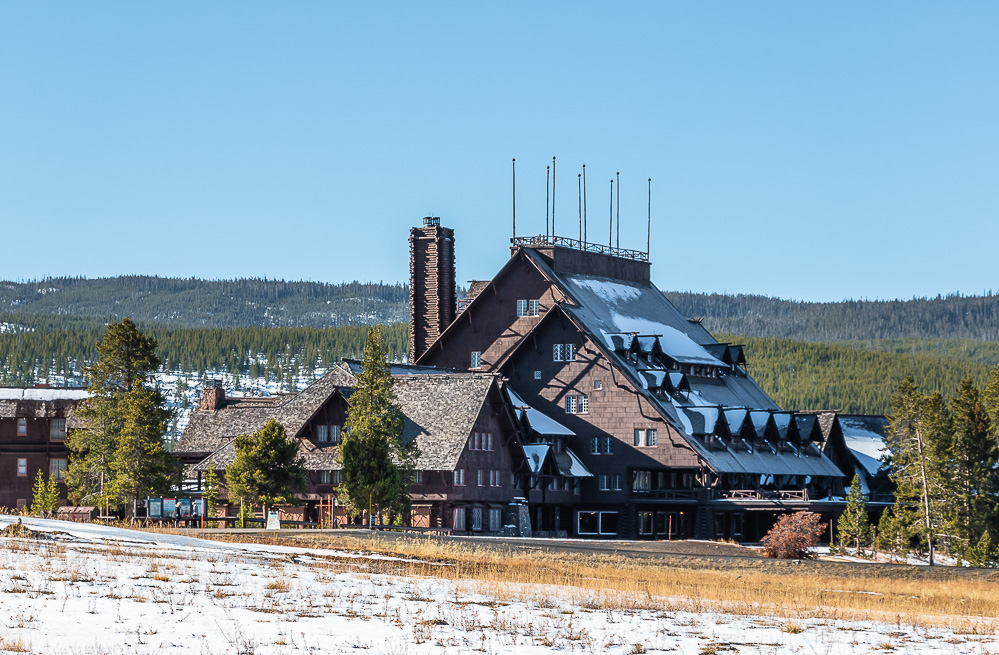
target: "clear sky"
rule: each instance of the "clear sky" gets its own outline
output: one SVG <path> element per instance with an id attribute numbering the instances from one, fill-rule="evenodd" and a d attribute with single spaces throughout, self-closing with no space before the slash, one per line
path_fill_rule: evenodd
<path id="1" fill-rule="evenodd" d="M 516 156 L 518 234 L 544 232 L 545 166 L 558 156 L 558 233 L 577 235 L 577 172 L 587 164 L 589 239 L 606 241 L 610 178 L 621 172 L 621 247 L 645 248 L 648 178 L 653 178 L 652 276 L 661 289 L 755 293 L 806 300 L 906 297 L 996 289 L 999 214 L 999 2 L 879 2 L 426 3 L 242 2 L 8 2 L 0 4 L 0 279 L 131 274 L 218 278 L 249 276 L 290 279 L 402 281 L 408 278 L 408 229 L 431 211 L 456 230 L 459 281 L 490 278 L 507 258 L 511 224 L 510 163 Z"/>

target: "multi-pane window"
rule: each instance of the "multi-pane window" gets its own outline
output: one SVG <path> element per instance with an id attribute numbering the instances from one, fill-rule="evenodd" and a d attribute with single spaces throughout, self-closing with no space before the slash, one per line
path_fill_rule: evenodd
<path id="1" fill-rule="evenodd" d="M 646 432 L 646 446 L 657 446 L 657 429 L 648 429 Z"/>
<path id="2" fill-rule="evenodd" d="M 558 344 L 553 344 L 553 361 L 558 362 L 564 361 L 564 344 L 556 343 Z"/>
<path id="3" fill-rule="evenodd" d="M 565 398 L 565 409 L 566 413 L 575 414 L 579 413 L 582 414 L 588 413 L 588 397 L 585 395 L 579 394 L 581 395 L 567 395 Z"/>
<path id="4" fill-rule="evenodd" d="M 598 390 L 602 389 L 602 381 L 600 380 L 594 380 L 593 385 L 594 390 Z"/>
<path id="5" fill-rule="evenodd" d="M 596 455 L 607 454 L 605 455 L 613 454 L 613 437 L 592 437 L 591 442 L 590 453 Z"/>
<path id="6" fill-rule="evenodd" d="M 322 442 L 329 442 L 329 425 L 317 425 L 317 441 Z"/>
<path id="7" fill-rule="evenodd" d="M 477 486 L 482 487 L 485 485 L 485 479 L 484 470 L 477 470 Z"/>
<path id="8" fill-rule="evenodd" d="M 320 484 L 331 484 L 331 471 L 325 470 L 321 471 L 320 470 L 319 481 Z"/>
<path id="9" fill-rule="evenodd" d="M 457 531 L 465 531 L 465 508 L 455 508 L 453 511 L 453 529 Z"/>
<path id="10" fill-rule="evenodd" d="M 647 491 L 651 490 L 651 471 L 635 471 L 634 476 L 633 491 Z"/>
<path id="11" fill-rule="evenodd" d="M 50 440 L 55 441 L 64 441 L 66 437 L 66 418 L 55 418 L 51 420 L 50 429 Z"/>
<path id="12" fill-rule="evenodd" d="M 476 507 L 472 509 L 472 529 L 474 530 L 481 531 L 483 526 L 483 512 L 482 508 Z"/>
<path id="13" fill-rule="evenodd" d="M 489 475 L 489 485 L 492 487 L 498 487 L 502 485 L 501 470 L 490 470 Z"/>
<path id="14" fill-rule="evenodd" d="M 565 344 L 565 361 L 575 361 L 576 357 L 576 344 Z"/>
<path id="15" fill-rule="evenodd" d="M 540 307 L 539 300 L 535 299 L 527 300 L 529 299 L 521 299 L 517 301 L 517 317 L 538 316 Z"/>
<path id="16" fill-rule="evenodd" d="M 23 477 L 27 475 L 27 462 L 26 458 L 17 458 L 17 476 Z"/>
<path id="17" fill-rule="evenodd" d="M 27 432 L 26 429 L 26 418 L 17 418 L 17 436 L 25 436 Z"/>
<path id="18" fill-rule="evenodd" d="M 470 359 L 470 368 L 476 369 L 477 368 L 481 368 L 481 351 L 472 351 Z"/>
<path id="19" fill-rule="evenodd" d="M 493 451 L 493 436 L 491 432 L 486 434 L 486 443 L 485 450 L 489 451 Z"/>
<path id="20" fill-rule="evenodd" d="M 599 489 L 603 491 L 609 490 L 610 486 L 610 476 L 606 474 L 599 474 L 598 479 Z"/>
<path id="21" fill-rule="evenodd" d="M 67 459 L 63 458 L 50 460 L 50 471 L 49 473 L 50 479 L 58 481 L 63 480 L 67 471 L 68 467 Z"/>
<path id="22" fill-rule="evenodd" d="M 622 490 L 623 486 L 623 474 L 613 474 L 613 490 L 618 491 Z"/>
<path id="23" fill-rule="evenodd" d="M 453 472 L 453 484 L 456 486 L 465 486 L 465 480 L 464 469 L 455 469 Z"/>
<path id="24" fill-rule="evenodd" d="M 534 379 L 536 380 L 540 380 L 542 376 L 541 373 L 541 371 L 537 370 L 539 371 L 534 371 Z"/>
<path id="25" fill-rule="evenodd" d="M 422 470 L 415 470 L 412 474 L 412 484 L 423 484 L 423 479 Z"/>
<path id="26" fill-rule="evenodd" d="M 497 532 L 501 530 L 502 524 L 502 509 L 489 509 L 489 530 L 493 532 Z"/>

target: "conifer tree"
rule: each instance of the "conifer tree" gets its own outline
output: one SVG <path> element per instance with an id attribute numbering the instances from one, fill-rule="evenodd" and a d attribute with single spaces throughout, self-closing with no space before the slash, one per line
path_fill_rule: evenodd
<path id="1" fill-rule="evenodd" d="M 844 511 L 837 521 L 838 537 L 841 547 L 853 547 L 857 549 L 858 554 L 863 546 L 869 543 L 870 537 L 870 527 L 867 509 L 867 504 L 862 492 L 859 474 L 854 474 L 847 500 L 847 505 Z"/>
<path id="2" fill-rule="evenodd" d="M 106 499 L 113 508 L 119 509 L 141 495 L 164 492 L 179 480 L 179 468 L 164 446 L 163 441 L 171 414 L 160 391 L 149 386 L 160 362 L 156 354 L 156 340 L 142 334 L 129 318 L 107 326 L 103 336 L 96 344 L 97 361 L 83 369 L 91 396 L 83 403 L 79 413 L 86 424 L 85 428 L 71 431 L 66 440 L 71 454 L 66 480 L 70 490 L 85 502 L 101 503 Z"/>
<path id="3" fill-rule="evenodd" d="M 969 548 L 975 545 L 989 529 L 991 520 L 995 517 L 996 493 L 999 489 L 996 478 L 997 446 L 991 435 L 989 412 L 981 392 L 974 385 L 970 378 L 964 378 L 951 402 L 952 429 L 947 450 L 947 466 L 950 470 L 946 476 L 951 496 L 950 509 L 953 531 Z"/>
<path id="4" fill-rule="evenodd" d="M 30 510 L 33 515 L 41 516 L 50 514 L 54 512 L 58 509 L 60 500 L 60 494 L 57 482 L 50 475 L 46 482 L 42 469 L 39 467 L 36 477 L 32 492 L 33 496 L 32 502 Z"/>
<path id="5" fill-rule="evenodd" d="M 937 536 L 947 520 L 946 487 L 943 477 L 942 455 L 949 427 L 946 409 L 939 393 L 929 396 L 921 394 L 910 376 L 900 384 L 892 402 L 892 412 L 886 434 L 887 445 L 891 459 L 891 477 L 896 486 L 896 515 L 906 530 L 919 537 L 928 545 L 930 564 L 933 564 Z"/>
<path id="6" fill-rule="evenodd" d="M 262 503 L 266 514 L 266 506 L 274 504 L 297 504 L 295 493 L 301 491 L 307 482 L 303 460 L 299 457 L 297 440 L 288 437 L 283 426 L 273 418 L 253 434 L 239 436 L 234 440 L 235 458 L 226 470 L 226 484 L 231 496 L 241 498 L 241 505 Z"/>
<path id="7" fill-rule="evenodd" d="M 899 512 L 896 503 L 895 507 L 886 508 L 882 514 L 878 523 L 876 548 L 889 554 L 893 559 L 900 556 L 907 550 L 908 538 L 908 533 L 903 524 L 898 517 Z"/>
<path id="8" fill-rule="evenodd" d="M 369 330 L 365 346 L 361 373 L 357 377 L 357 387 L 350 399 L 345 432 L 338 454 L 342 465 L 341 500 L 356 513 L 370 506 L 377 511 L 388 510 L 401 515 L 409 510 L 409 500 L 404 479 L 416 455 L 414 446 L 407 447 L 402 443 L 403 415 L 392 390 L 393 385 L 382 328 L 379 324 Z"/>
<path id="9" fill-rule="evenodd" d="M 219 481 L 213 460 L 209 457 L 208 467 L 205 477 L 205 489 L 203 495 L 205 506 L 204 512 L 206 518 L 215 516 L 217 511 L 217 505 L 219 490 Z M 213 523 L 210 527 L 214 527 Z"/>

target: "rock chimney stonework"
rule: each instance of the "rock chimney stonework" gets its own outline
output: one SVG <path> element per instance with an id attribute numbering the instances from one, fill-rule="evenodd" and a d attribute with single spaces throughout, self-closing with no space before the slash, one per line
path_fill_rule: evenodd
<path id="1" fill-rule="evenodd" d="M 436 217 L 425 217 L 422 227 L 410 228 L 410 338 L 409 351 L 410 363 L 419 358 L 455 318 L 456 308 L 454 233 L 453 229 L 440 226 L 440 219 Z"/>
<path id="2" fill-rule="evenodd" d="M 225 394 L 224 389 L 220 386 L 206 386 L 203 391 L 202 397 L 198 404 L 198 410 L 207 411 L 214 411 L 218 409 L 224 404 L 225 398 Z"/>

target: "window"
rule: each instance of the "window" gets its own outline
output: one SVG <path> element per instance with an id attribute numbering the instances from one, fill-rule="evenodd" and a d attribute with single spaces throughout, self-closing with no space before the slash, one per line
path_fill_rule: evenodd
<path id="1" fill-rule="evenodd" d="M 492 433 L 486 433 L 486 445 L 485 449 L 488 451 L 493 451 L 493 437 Z"/>
<path id="2" fill-rule="evenodd" d="M 590 534 L 613 535 L 617 534 L 618 516 L 618 512 L 577 512 L 577 534 Z"/>
<path id="3" fill-rule="evenodd" d="M 610 489 L 610 476 L 606 474 L 600 474 L 598 478 L 598 483 L 600 491 L 605 491 Z"/>
<path id="4" fill-rule="evenodd" d="M 634 431 L 634 446 L 638 447 L 645 445 L 645 434 L 644 430 L 636 429 Z"/>
<path id="5" fill-rule="evenodd" d="M 465 508 L 455 508 L 453 511 L 453 529 L 457 531 L 463 531 L 466 529 L 465 524 Z"/>
<path id="6" fill-rule="evenodd" d="M 528 301 L 525 299 L 517 299 L 517 317 L 523 317 L 527 316 L 528 308 Z"/>
<path id="7" fill-rule="evenodd" d="M 17 476 L 24 477 L 27 475 L 27 462 L 26 458 L 17 458 Z"/>
<path id="8" fill-rule="evenodd" d="M 325 470 L 320 471 L 319 482 L 321 484 L 331 484 L 331 471 Z"/>
<path id="9" fill-rule="evenodd" d="M 468 446 L 469 450 L 479 450 L 479 432 L 474 432 L 469 438 L 469 442 Z"/>
<path id="10" fill-rule="evenodd" d="M 617 491 L 621 491 L 623 487 L 623 474 L 613 474 L 613 490 Z"/>
<path id="11" fill-rule="evenodd" d="M 472 530 L 481 531 L 483 526 L 482 519 L 483 521 L 483 512 L 482 508 L 476 507 L 472 509 Z"/>
<path id="12" fill-rule="evenodd" d="M 330 441 L 333 443 L 340 443 L 342 439 L 342 429 L 340 425 L 334 425 L 330 427 Z"/>
<path id="13" fill-rule="evenodd" d="M 574 395 L 567 395 L 565 398 L 565 409 L 566 413 L 573 414 L 577 413 L 577 397 Z"/>
<path id="14" fill-rule="evenodd" d="M 455 469 L 453 472 L 453 484 L 456 486 L 464 486 L 465 482 L 464 469 Z"/>
<path id="15" fill-rule="evenodd" d="M 588 414 L 588 397 L 585 395 L 579 395 L 578 400 L 578 413 L 583 414 Z"/>
<path id="16" fill-rule="evenodd" d="M 598 437 L 592 437 L 591 440 L 591 444 L 590 453 L 596 455 L 601 454 L 601 439 Z"/>
<path id="17" fill-rule="evenodd" d="M 604 447 L 603 452 L 608 455 L 613 454 L 613 437 L 604 437 Z"/>
<path id="18" fill-rule="evenodd" d="M 613 437 L 595 437 L 591 439 L 591 454 L 598 455 L 604 454 L 607 455 L 613 454 Z"/>
<path id="19" fill-rule="evenodd" d="M 573 480 L 572 483 L 573 494 L 577 496 L 581 494 L 581 487 L 579 483 L 579 480 Z"/>
<path id="20" fill-rule="evenodd" d="M 54 459 L 50 460 L 50 470 L 49 475 L 52 480 L 60 481 L 64 480 L 67 469 L 67 459 L 63 458 L 59 459 Z"/>
<path id="21" fill-rule="evenodd" d="M 415 470 L 412 474 L 412 484 L 422 484 L 423 482 L 422 470 Z"/>
<path id="22" fill-rule="evenodd" d="M 535 299 L 528 300 L 526 299 L 521 299 L 517 301 L 517 317 L 538 316 L 540 307 L 539 300 Z"/>
<path id="23" fill-rule="evenodd" d="M 317 441 L 322 442 L 329 442 L 329 426 L 325 425 L 318 425 L 317 428 Z"/>
<path id="24" fill-rule="evenodd" d="M 657 429 L 648 429 L 646 432 L 646 446 L 657 446 Z"/>
<path id="25" fill-rule="evenodd" d="M 489 531 L 494 532 L 500 531 L 502 526 L 502 509 L 489 509 Z"/>
<path id="26" fill-rule="evenodd" d="M 537 380 L 541 380 L 541 371 L 534 371 L 534 379 Z"/>
<path id="27" fill-rule="evenodd" d="M 633 491 L 651 491 L 651 471 L 635 471 L 634 476 Z"/>
<path id="28" fill-rule="evenodd" d="M 489 485 L 492 487 L 498 487 L 502 485 L 501 470 L 491 470 L 490 472 Z"/>
<path id="29" fill-rule="evenodd" d="M 55 441 L 64 441 L 66 437 L 66 418 L 55 418 L 51 420 L 50 429 L 50 440 Z"/>
<path id="30" fill-rule="evenodd" d="M 598 390 L 602 389 L 602 381 L 600 380 L 594 380 L 593 385 L 594 390 Z"/>
<path id="31" fill-rule="evenodd" d="M 482 487 L 485 485 L 485 479 L 484 470 L 477 470 L 477 486 Z"/>
<path id="32" fill-rule="evenodd" d="M 471 354 L 470 368 L 481 368 L 481 351 L 472 351 Z"/>
<path id="33" fill-rule="evenodd" d="M 564 344 L 553 344 L 553 361 L 560 362 L 564 360 Z"/>
<path id="34" fill-rule="evenodd" d="M 17 418 L 17 436 L 25 436 L 27 432 L 26 429 L 26 418 Z"/>
<path id="35" fill-rule="evenodd" d="M 583 414 L 588 413 L 588 397 L 585 395 L 567 395 L 565 398 L 565 409 L 566 413 L 575 414 Z"/>
<path id="36" fill-rule="evenodd" d="M 565 344 L 565 361 L 575 361 L 576 357 L 576 344 Z"/>

